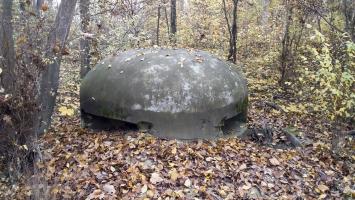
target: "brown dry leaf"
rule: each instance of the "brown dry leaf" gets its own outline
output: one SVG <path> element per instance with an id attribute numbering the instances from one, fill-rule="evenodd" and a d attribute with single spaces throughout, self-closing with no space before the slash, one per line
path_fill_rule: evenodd
<path id="1" fill-rule="evenodd" d="M 102 195 L 102 191 L 99 189 L 95 189 L 97 190 L 94 190 L 91 194 L 87 196 L 86 200 L 96 199 L 100 197 Z"/>
<path id="2" fill-rule="evenodd" d="M 270 159 L 269 158 L 270 163 L 274 166 L 280 165 L 280 162 L 274 157 Z"/>
<path id="3" fill-rule="evenodd" d="M 329 191 L 329 187 L 323 184 L 320 185 L 319 184 L 317 188 L 323 193 L 325 193 L 328 189 Z"/>
<path id="4" fill-rule="evenodd" d="M 27 38 L 23 35 L 22 35 L 18 37 L 16 41 L 17 44 L 20 45 L 21 45 L 27 42 Z"/>
<path id="5" fill-rule="evenodd" d="M 249 190 L 250 189 L 252 185 L 249 183 L 248 183 L 242 186 L 243 191 L 244 190 Z"/>
<path id="6" fill-rule="evenodd" d="M 41 10 L 45 12 L 46 11 L 47 11 L 49 7 L 47 3 L 43 3 L 41 7 Z"/>
<path id="7" fill-rule="evenodd" d="M 172 181 L 176 181 L 179 177 L 179 174 L 175 168 L 171 170 L 170 169 L 169 176 L 170 174 L 170 178 Z"/>
<path id="8" fill-rule="evenodd" d="M 237 169 L 241 171 L 242 170 L 246 169 L 247 167 L 245 163 L 244 163 Z"/>

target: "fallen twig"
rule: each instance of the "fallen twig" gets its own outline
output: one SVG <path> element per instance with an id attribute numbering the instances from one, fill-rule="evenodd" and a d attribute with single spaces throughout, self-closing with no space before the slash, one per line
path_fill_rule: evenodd
<path id="1" fill-rule="evenodd" d="M 266 101 L 264 101 L 264 104 L 274 109 L 285 113 L 285 110 L 280 106 L 275 103 Z"/>

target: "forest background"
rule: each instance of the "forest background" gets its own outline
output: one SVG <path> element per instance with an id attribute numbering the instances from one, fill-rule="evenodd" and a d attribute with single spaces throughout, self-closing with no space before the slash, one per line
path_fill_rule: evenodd
<path id="1" fill-rule="evenodd" d="M 270 155 L 264 155 L 271 166 L 289 164 L 289 160 L 279 155 L 279 150 L 293 158 L 297 157 L 288 147 L 302 146 L 304 151 L 295 151 L 302 159 L 311 155 L 313 169 L 317 171 L 319 166 L 323 174 L 311 178 L 309 187 L 317 190 L 301 189 L 301 197 L 348 197 L 354 195 L 354 140 L 354 118 L 355 96 L 354 89 L 355 67 L 355 3 L 351 0 L 153 0 L 66 0 L 59 1 L 28 0 L 2 0 L 0 10 L 1 17 L 0 42 L 0 137 L 2 195 L 38 198 L 42 195 L 65 197 L 100 196 L 106 192 L 112 196 L 136 195 L 156 197 L 164 187 L 158 187 L 143 181 L 135 187 L 137 180 L 131 180 L 119 189 L 111 184 L 86 183 L 85 192 L 72 186 L 77 168 L 72 167 L 73 163 L 81 163 L 81 155 L 63 150 L 77 147 L 76 143 L 82 136 L 89 149 L 97 143 L 108 138 L 119 144 L 126 144 L 128 138 L 87 134 L 80 127 L 78 97 L 80 79 L 102 59 L 128 49 L 151 47 L 191 48 L 204 50 L 235 63 L 242 68 L 248 80 L 249 94 L 249 118 L 250 138 L 254 143 L 232 139 L 219 141 L 215 146 L 237 144 L 246 148 L 244 156 L 254 156 L 267 146 Z M 261 186 L 249 180 L 233 185 L 234 189 L 218 188 L 214 194 L 226 198 L 222 191 L 232 193 L 239 197 L 251 194 L 250 190 L 269 198 L 275 187 Z M 151 138 L 139 134 L 132 137 L 145 143 L 140 148 L 151 151 Z M 183 186 L 191 186 L 192 177 L 177 170 Z M 179 152 L 188 152 L 189 144 L 180 144 L 175 141 Z M 179 197 L 189 195 L 178 190 L 165 195 Z M 172 169 L 168 168 L 166 177 L 171 177 Z M 156 177 L 149 171 L 146 179 Z M 135 169 L 127 168 L 134 174 L 139 174 Z M 288 196 L 287 191 L 275 194 Z M 201 189 L 203 195 L 213 195 Z M 163 145 L 168 142 L 159 140 L 158 144 Z M 105 169 L 115 173 L 109 165 Z M 201 172 L 205 178 L 211 174 Z M 62 159 L 67 160 L 64 164 L 58 161 Z M 208 142 L 204 141 L 202 146 L 208 146 Z M 261 167 L 254 163 L 250 166 Z"/>

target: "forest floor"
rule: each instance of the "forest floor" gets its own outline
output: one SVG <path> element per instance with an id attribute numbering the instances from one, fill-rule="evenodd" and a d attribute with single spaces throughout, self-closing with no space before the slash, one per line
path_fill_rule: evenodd
<path id="1" fill-rule="evenodd" d="M 148 134 L 133 132 L 91 132 L 80 127 L 79 106 L 78 96 L 79 88 L 78 69 L 74 67 L 63 67 L 57 107 L 52 128 L 40 141 L 40 146 L 43 151 L 43 162 L 38 165 L 39 171 L 34 178 L 43 180 L 36 183 L 28 180 L 18 186 L 16 196 L 20 199 L 31 196 L 41 196 L 46 199 L 50 197 L 58 199 L 242 199 L 338 199 L 354 197 L 354 160 L 334 159 L 331 153 L 331 134 L 325 124 L 311 117 L 300 117 L 286 113 L 268 106 L 265 102 L 287 102 L 282 97 L 274 98 L 281 93 L 275 82 L 262 78 L 272 71 L 265 70 L 261 71 L 249 69 L 245 66 L 249 84 L 250 100 L 248 121 L 250 128 L 271 128 L 273 133 L 271 143 L 266 144 L 263 137 L 258 137 L 253 140 L 243 140 L 232 138 L 212 141 L 202 140 L 188 142 L 158 139 Z M 302 148 L 286 148 L 290 146 L 282 129 L 292 127 L 299 133 L 304 144 Z M 35 187 L 39 190 L 30 190 Z M 274 148 L 280 146 L 285 148 Z"/>

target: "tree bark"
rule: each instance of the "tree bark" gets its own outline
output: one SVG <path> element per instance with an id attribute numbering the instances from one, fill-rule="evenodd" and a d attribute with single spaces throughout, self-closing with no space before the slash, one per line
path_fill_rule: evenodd
<path id="1" fill-rule="evenodd" d="M 171 18 L 170 22 L 171 28 L 170 27 L 171 31 L 171 36 L 170 38 L 171 42 L 175 44 L 176 42 L 176 35 L 177 29 L 176 22 L 177 18 L 176 13 L 176 0 L 171 0 Z"/>
<path id="2" fill-rule="evenodd" d="M 70 27 L 73 17 L 77 0 L 62 0 L 60 4 L 56 18 L 51 32 L 50 32 L 46 50 L 46 56 L 51 62 L 43 71 L 41 75 L 39 100 L 41 106 L 39 128 L 39 133 L 44 133 L 50 126 L 52 114 L 54 109 L 57 92 L 59 81 L 59 74 L 61 59 L 62 58 L 61 51 L 64 47 L 69 33 Z"/>
<path id="3" fill-rule="evenodd" d="M 37 13 L 38 14 L 39 14 L 41 9 L 42 5 L 44 2 L 43 0 L 36 0 L 35 3 L 35 5 L 34 6 Z"/>
<path id="4" fill-rule="evenodd" d="M 270 15 L 269 8 L 270 4 L 270 0 L 262 0 L 262 12 L 260 22 L 260 26 L 261 24 L 264 28 L 265 30 L 265 26 L 269 23 L 268 22 Z"/>
<path id="5" fill-rule="evenodd" d="M 158 6 L 157 22 L 156 38 L 156 43 L 159 47 L 160 43 L 159 39 L 160 25 L 161 11 L 161 7 L 160 2 Z"/>
<path id="6" fill-rule="evenodd" d="M 355 41 L 355 2 L 352 0 L 343 0 L 343 12 L 345 19 L 345 30 L 350 36 L 350 37 L 354 43 Z"/>
<path id="7" fill-rule="evenodd" d="M 286 78 L 286 74 L 288 67 L 289 60 L 291 52 L 290 53 L 292 45 L 290 39 L 290 28 L 292 21 L 293 11 L 292 6 L 288 4 L 288 1 L 286 4 L 287 13 L 286 15 L 285 26 L 284 35 L 281 43 L 282 45 L 282 47 L 280 59 L 280 70 L 281 76 L 279 80 L 279 84 L 282 86 Z"/>
<path id="8" fill-rule="evenodd" d="M 170 31 L 169 20 L 168 15 L 167 8 L 168 7 L 164 6 L 165 17 L 166 21 L 167 31 L 168 37 L 170 37 Z"/>
<path id="9" fill-rule="evenodd" d="M 13 0 L 2 0 L 1 7 L 0 12 L 1 10 L 0 27 L 0 68 L 2 72 L 0 74 L 0 93 L 11 93 L 14 85 L 15 77 L 14 79 L 15 56 L 14 42 L 13 38 L 12 15 L 12 8 Z"/>
<path id="10" fill-rule="evenodd" d="M 90 39 L 84 35 L 83 35 L 81 39 L 80 40 L 80 56 L 81 64 L 80 73 L 80 77 L 83 78 L 90 70 Z M 90 0 L 80 0 L 79 5 L 80 10 L 81 26 L 81 30 L 84 34 L 89 32 L 89 27 L 90 19 L 89 12 Z"/>
<path id="11" fill-rule="evenodd" d="M 223 8 L 226 21 L 229 33 L 230 38 L 229 39 L 229 53 L 227 59 L 228 60 L 234 63 L 236 63 L 237 57 L 237 12 L 238 4 L 239 0 L 233 0 L 233 6 L 232 19 L 232 23 L 230 26 L 229 22 L 227 10 L 225 0 L 223 0 Z"/>

